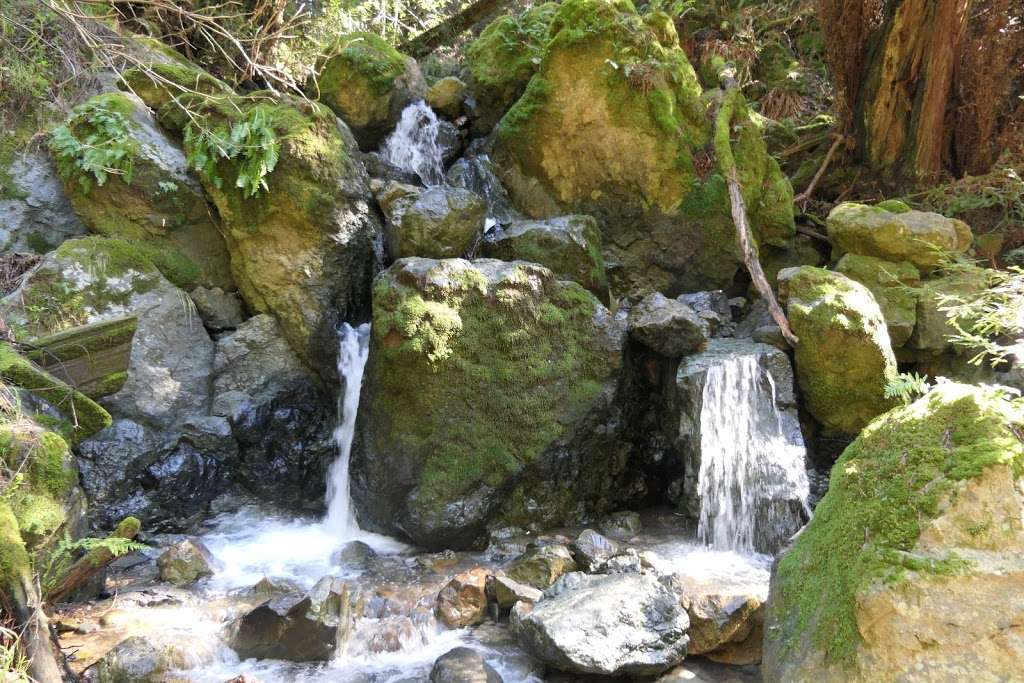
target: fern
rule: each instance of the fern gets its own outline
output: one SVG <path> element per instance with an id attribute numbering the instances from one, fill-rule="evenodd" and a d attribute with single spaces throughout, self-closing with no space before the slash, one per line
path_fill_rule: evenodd
<path id="1" fill-rule="evenodd" d="M 76 540 L 72 540 L 66 535 L 46 556 L 42 561 L 38 571 L 41 586 L 45 595 L 56 586 L 78 556 L 83 555 L 95 550 L 105 550 L 115 557 L 119 557 L 148 547 L 129 539 L 116 537 L 100 538 L 83 538 Z"/>
<path id="2" fill-rule="evenodd" d="M 188 164 L 195 170 L 203 175 L 219 189 L 224 185 L 218 171 L 218 163 L 222 160 L 235 161 L 237 174 L 235 186 L 243 191 L 244 196 L 253 197 L 261 190 L 268 190 L 266 179 L 278 164 L 280 153 L 280 141 L 268 114 L 260 108 L 253 108 L 245 118 L 234 123 L 229 130 L 225 127 L 211 128 L 205 119 L 200 123 L 191 120 L 185 129 L 184 140 Z"/>
<path id="3" fill-rule="evenodd" d="M 49 141 L 49 146 L 55 157 L 60 174 L 66 179 L 76 177 L 83 191 L 88 193 L 94 184 L 102 187 L 111 175 L 120 176 L 125 183 L 131 184 L 134 157 L 138 150 L 138 142 L 131 136 L 132 125 L 127 116 L 110 108 L 102 101 L 89 101 L 75 108 L 67 122 L 53 131 Z"/>
<path id="4" fill-rule="evenodd" d="M 898 399 L 904 404 L 908 404 L 917 398 L 927 393 L 930 387 L 927 376 L 912 372 L 898 374 L 888 381 L 884 391 L 884 397 L 892 399 Z"/>

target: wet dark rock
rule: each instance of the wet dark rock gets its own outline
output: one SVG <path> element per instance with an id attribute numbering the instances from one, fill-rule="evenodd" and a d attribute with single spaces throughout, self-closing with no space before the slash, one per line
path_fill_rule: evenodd
<path id="1" fill-rule="evenodd" d="M 214 559 L 205 545 L 199 540 L 186 539 L 170 547 L 158 558 L 157 563 L 161 580 L 176 585 L 184 585 L 192 583 L 201 578 L 213 575 Z"/>
<path id="2" fill-rule="evenodd" d="M 448 652 L 436 661 L 430 673 L 429 683 L 503 683 L 503 679 L 482 657 L 479 653 L 469 647 L 459 647 Z"/>
<path id="3" fill-rule="evenodd" d="M 331 557 L 331 563 L 349 567 L 364 567 L 378 555 L 368 544 L 361 541 L 351 541 L 346 543 L 337 551 Z"/>
<path id="4" fill-rule="evenodd" d="M 631 310 L 629 320 L 629 334 L 631 338 L 663 356 L 676 357 L 699 350 L 706 344 L 709 332 L 709 325 L 689 306 L 677 300 L 668 299 L 658 292 L 646 297 Z"/>
<path id="5" fill-rule="evenodd" d="M 616 676 L 625 675 L 656 675 L 679 663 L 687 654 L 689 620 L 674 591 L 653 576 L 637 574 L 594 576 L 574 573 L 567 575 L 546 592 L 543 600 L 535 605 L 520 603 L 512 610 L 511 623 L 519 642 L 529 653 L 553 667 L 570 672 Z"/>
<path id="6" fill-rule="evenodd" d="M 609 559 L 619 551 L 618 544 L 591 529 L 585 529 L 572 544 L 573 557 L 578 565 L 587 572 L 595 572 L 604 566 Z"/>
<path id="7" fill-rule="evenodd" d="M 690 307 L 708 326 L 709 336 L 732 336 L 735 329 L 730 301 L 722 290 L 713 290 L 683 294 L 676 298 L 677 301 Z"/>
<path id="8" fill-rule="evenodd" d="M 402 169 L 385 159 L 377 152 L 359 154 L 370 178 L 386 181 L 393 181 L 405 184 L 416 185 L 420 183 L 419 177 L 416 173 Z"/>
<path id="9" fill-rule="evenodd" d="M 404 257 L 451 258 L 465 256 L 482 232 L 486 213 L 486 204 L 482 197 L 466 189 L 444 186 L 421 189 L 413 186 L 391 183 L 378 194 L 378 201 L 386 217 L 385 232 L 388 253 L 393 260 Z"/>
<path id="10" fill-rule="evenodd" d="M 449 185 L 466 189 L 484 197 L 488 207 L 487 216 L 500 224 L 507 224 L 517 220 L 521 220 L 525 217 L 514 209 L 506 191 L 495 173 L 493 162 L 486 153 L 470 154 L 456 161 L 447 172 L 446 181 Z"/>

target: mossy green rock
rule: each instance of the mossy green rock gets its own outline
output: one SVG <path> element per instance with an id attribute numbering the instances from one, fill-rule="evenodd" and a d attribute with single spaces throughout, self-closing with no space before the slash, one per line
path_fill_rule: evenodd
<path id="1" fill-rule="evenodd" d="M 221 216 L 235 282 L 250 311 L 276 316 L 290 344 L 303 361 L 329 383 L 336 382 L 336 330 L 341 320 L 357 319 L 369 315 L 369 288 L 376 261 L 374 244 L 382 231 L 369 189 L 369 178 L 357 157 L 358 149 L 347 127 L 326 107 L 294 97 L 273 98 L 265 92 L 245 97 L 198 98 L 190 104 L 205 120 L 205 124 L 225 132 L 237 123 L 258 115 L 274 129 L 278 153 L 277 164 L 265 180 L 268 186 L 251 197 L 238 185 L 239 165 L 235 160 L 219 159 L 214 172 L 200 173 L 201 183 Z"/>
<path id="2" fill-rule="evenodd" d="M 827 220 L 828 235 L 833 247 L 833 257 L 838 258 L 847 253 L 871 256 L 898 263 L 908 261 L 925 273 L 933 271 L 947 258 L 966 253 L 973 241 L 973 235 L 966 223 L 934 213 L 918 211 L 905 211 L 900 207 L 889 205 L 895 212 L 879 206 L 870 206 L 853 203 L 843 203 L 833 209 Z"/>
<path id="3" fill-rule="evenodd" d="M 463 112 L 463 103 L 466 93 L 466 85 L 460 78 L 449 76 L 439 80 L 430 87 L 426 94 L 426 102 L 433 110 L 441 115 L 451 119 L 457 118 Z"/>
<path id="4" fill-rule="evenodd" d="M 412 256 L 432 258 L 451 258 L 463 256 L 472 248 L 483 231 L 487 209 L 485 199 L 467 189 L 445 186 L 432 187 L 424 190 L 410 186 L 392 183 L 381 198 L 380 203 L 386 216 L 385 235 L 390 256 L 394 259 Z"/>
<path id="5" fill-rule="evenodd" d="M 885 319 L 891 343 L 894 348 L 903 346 L 913 333 L 917 319 L 918 294 L 916 289 L 920 284 L 920 274 L 917 268 L 910 262 L 895 263 L 872 257 L 853 254 L 846 254 L 835 267 L 837 271 L 867 287 L 875 297 Z"/>
<path id="6" fill-rule="evenodd" d="M 568 215 L 541 221 L 517 221 L 487 233 L 482 246 L 482 255 L 508 261 L 519 260 L 538 263 L 551 269 L 558 278 L 577 282 L 590 291 L 607 305 L 609 298 L 608 284 L 601 244 L 601 235 L 596 221 L 591 216 L 577 215 Z"/>
<path id="7" fill-rule="evenodd" d="M 780 293 L 787 303 L 787 312 L 791 328 L 800 341 L 795 351 L 795 363 L 798 382 L 809 412 L 829 432 L 856 434 L 875 417 L 895 405 L 884 394 L 887 383 L 898 371 L 883 315 L 874 297 L 867 288 L 841 274 L 809 266 L 783 270 L 779 276 Z"/>
<path id="8" fill-rule="evenodd" d="M 740 263 L 723 167 L 706 151 L 712 135 L 712 115 L 718 109 L 712 93 L 704 93 L 684 51 L 637 13 L 629 2 L 604 0 L 569 0 L 561 4 L 552 21 L 539 66 L 523 94 L 497 126 L 495 159 L 516 206 L 534 219 L 575 212 L 594 215 L 602 226 L 610 279 L 614 292 L 647 293 L 658 290 L 668 295 L 729 285 Z M 794 233 L 791 186 L 767 151 L 759 128 L 751 119 L 742 98 L 738 98 L 727 130 L 753 228 L 759 243 L 786 247 Z"/>
<path id="9" fill-rule="evenodd" d="M 1024 472 L 1023 413 L 1021 404 L 992 389 L 946 382 L 912 404 L 891 411 L 871 423 L 833 465 L 829 489 L 808 525 L 777 563 L 772 578 L 765 631 L 764 680 L 770 683 L 794 681 L 852 682 L 916 680 L 963 681 L 964 672 L 982 672 L 993 681 L 1018 678 L 1024 655 L 1008 636 L 1024 607 L 1024 566 L 1020 559 L 1024 544 L 1021 516 L 1024 498 L 1016 484 Z"/>
<path id="10" fill-rule="evenodd" d="M 474 129 L 481 134 L 487 134 L 522 94 L 541 61 L 548 36 L 548 28 L 558 8 L 557 4 L 549 2 L 542 4 L 516 15 L 504 15 L 488 25 L 477 39 L 468 47 L 466 60 L 469 72 L 469 89 L 475 102 L 471 112 Z"/>
<path id="11" fill-rule="evenodd" d="M 353 495 L 366 523 L 377 529 L 399 530 L 417 544 L 429 548 L 466 547 L 476 542 L 489 524 L 524 525 L 534 521 L 557 523 L 585 510 L 603 510 L 616 495 L 615 475 L 621 472 L 625 461 L 607 456 L 615 431 L 605 423 L 621 362 L 622 330 L 606 309 L 578 284 L 556 280 L 552 271 L 534 264 L 481 259 L 477 261 L 402 258 L 379 276 L 374 285 L 373 328 L 353 454 Z M 565 469 L 562 475 L 544 471 L 545 466 Z"/>
<path id="12" fill-rule="evenodd" d="M 505 572 L 513 581 L 541 590 L 545 590 L 557 581 L 562 575 L 579 570 L 570 551 L 566 546 L 554 545 L 537 548 L 532 548 L 511 563 Z"/>
<path id="13" fill-rule="evenodd" d="M 402 110 L 417 99 L 422 99 L 426 92 L 426 85 L 415 60 L 398 52 L 380 37 L 370 33 L 354 33 L 340 37 L 323 65 L 317 84 L 319 99 L 346 122 L 363 150 L 371 150 L 377 147 L 399 120 Z"/>
<path id="14" fill-rule="evenodd" d="M 916 301 L 916 326 L 912 335 L 907 343 L 907 348 L 936 353 L 952 349 L 952 339 L 959 334 L 949 319 L 948 307 L 955 306 L 957 300 L 969 300 L 974 295 L 979 294 L 987 288 L 987 277 L 982 273 L 959 272 L 928 279 L 921 284 Z M 961 321 L 960 325 L 965 325 L 967 321 Z"/>
<path id="15" fill-rule="evenodd" d="M 199 182 L 189 174 L 185 155 L 177 145 L 163 133 L 144 102 L 130 93 L 109 93 L 93 97 L 87 105 L 124 116 L 128 122 L 133 149 L 130 175 L 110 175 L 101 186 L 90 176 L 84 185 L 78 174 L 63 175 L 65 191 L 80 219 L 92 232 L 129 241 L 143 246 L 168 278 L 183 289 L 190 289 L 198 284 L 233 289 L 229 257 L 215 212 L 208 203 Z M 95 133 L 89 121 L 72 118 L 68 129 L 82 141 Z"/>

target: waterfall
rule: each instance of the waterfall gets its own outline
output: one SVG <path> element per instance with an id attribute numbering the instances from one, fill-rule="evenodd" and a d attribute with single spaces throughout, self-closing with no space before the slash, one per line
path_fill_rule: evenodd
<path id="1" fill-rule="evenodd" d="M 773 379 L 754 354 L 738 354 L 724 357 L 709 367 L 703 388 L 700 418 L 700 463 L 698 479 L 700 502 L 698 533 L 700 540 L 714 548 L 748 553 L 781 543 L 798 528 L 807 512 L 808 481 L 804 465 L 805 450 L 801 439 L 788 436 L 777 404 Z"/>
<path id="2" fill-rule="evenodd" d="M 438 141 L 439 121 L 434 112 L 422 101 L 417 101 L 404 109 L 396 129 L 385 141 L 380 152 L 383 159 L 401 170 L 416 173 L 427 187 L 441 185 L 444 181 L 444 167 L 442 159 L 442 151 Z"/>
<path id="3" fill-rule="evenodd" d="M 355 328 L 344 322 L 340 331 L 339 349 L 337 367 L 343 389 L 338 399 L 338 418 L 333 437 L 338 449 L 337 459 L 330 466 L 327 483 L 327 500 L 328 510 L 323 526 L 344 538 L 354 536 L 359 530 L 350 496 L 349 465 L 364 368 L 368 357 L 370 324 L 363 324 Z"/>

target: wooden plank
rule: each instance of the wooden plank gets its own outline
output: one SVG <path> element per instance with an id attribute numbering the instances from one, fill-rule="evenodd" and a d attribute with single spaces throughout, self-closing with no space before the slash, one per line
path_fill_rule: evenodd
<path id="1" fill-rule="evenodd" d="M 122 387 L 127 375 L 132 343 L 138 324 L 137 316 L 124 316 L 66 330 L 34 340 L 24 345 L 24 355 L 55 377 L 94 399 L 115 393 Z"/>

